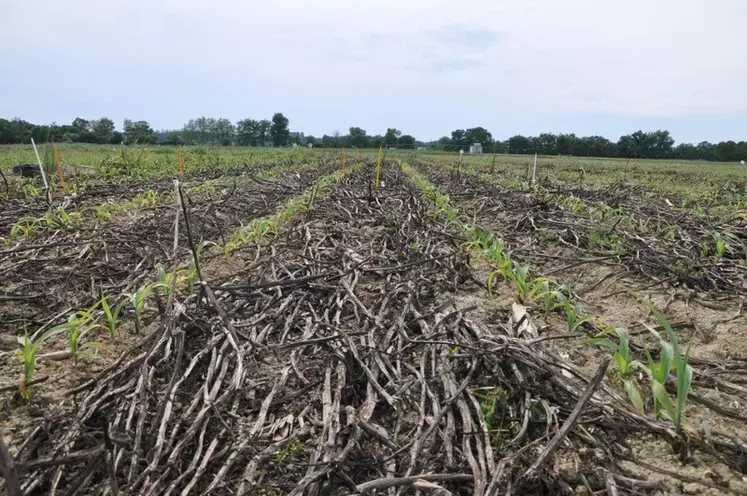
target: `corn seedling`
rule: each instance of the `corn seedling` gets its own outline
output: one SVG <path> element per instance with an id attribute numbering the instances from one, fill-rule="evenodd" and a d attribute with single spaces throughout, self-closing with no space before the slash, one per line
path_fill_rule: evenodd
<path id="1" fill-rule="evenodd" d="M 31 184 L 25 184 L 23 187 L 23 192 L 25 197 L 30 198 L 35 198 L 40 196 L 41 194 L 41 190 L 33 185 Z"/>
<path id="2" fill-rule="evenodd" d="M 652 391 L 654 399 L 655 411 L 658 416 L 663 410 L 665 414 L 673 423 L 678 433 L 681 433 L 682 420 L 687 398 L 691 387 L 693 371 L 688 362 L 691 345 L 688 346 L 683 356 L 681 352 L 676 334 L 667 320 L 659 310 L 652 307 L 651 309 L 660 325 L 664 328 L 669 338 L 669 343 L 664 339 L 653 329 L 647 326 L 650 332 L 659 339 L 661 348 L 659 363 L 655 362 L 647 349 L 646 353 L 649 364 L 648 371 L 652 384 Z M 673 367 L 676 373 L 676 402 L 672 401 L 666 389 L 666 384 L 670 371 Z"/>
<path id="3" fill-rule="evenodd" d="M 22 353 L 24 365 L 24 375 L 19 386 L 20 395 L 22 399 L 26 400 L 31 396 L 27 386 L 33 379 L 35 367 L 36 354 L 41 343 L 41 342 L 32 343 L 27 334 L 25 332 L 23 342 L 23 349 Z"/>
<path id="4" fill-rule="evenodd" d="M 716 233 L 714 237 L 715 239 L 716 253 L 719 258 L 723 258 L 725 254 L 726 250 L 726 243 L 724 237 L 720 233 Z"/>
<path id="5" fill-rule="evenodd" d="M 585 323 L 594 321 L 592 317 L 583 317 L 580 315 L 581 311 L 581 306 L 571 303 L 570 298 L 563 295 L 559 295 L 559 299 L 563 308 L 568 332 L 575 332 L 579 327 Z"/>
<path id="6" fill-rule="evenodd" d="M 529 272 L 529 266 L 523 266 L 514 261 L 514 266 L 511 277 L 517 295 L 521 303 L 530 303 L 541 297 L 544 283 L 549 283 L 549 279 L 541 277 L 537 278 L 531 278 Z"/>
<path id="7" fill-rule="evenodd" d="M 79 351 L 79 341 L 84 328 L 89 322 L 93 320 L 93 316 L 100 303 L 99 301 L 90 308 L 86 310 L 80 310 L 76 312 L 69 317 L 67 322 L 54 327 L 43 336 L 43 341 L 51 337 L 65 331 L 68 335 L 68 342 L 70 351 L 75 363 L 77 364 Z"/>
<path id="8" fill-rule="evenodd" d="M 135 319 L 136 331 L 140 333 L 141 318 L 144 307 L 145 301 L 154 288 L 158 286 L 158 283 L 150 283 L 142 286 L 134 293 L 127 295 L 130 303 L 133 307 L 135 314 Z"/>
<path id="9" fill-rule="evenodd" d="M 126 302 L 126 300 L 121 301 L 112 309 L 105 295 L 101 296 L 100 304 L 103 310 L 107 325 L 107 329 L 111 338 L 115 337 L 118 326 L 119 316 Z"/>
<path id="10" fill-rule="evenodd" d="M 106 221 L 111 220 L 114 213 L 115 213 L 122 208 L 120 206 L 112 202 L 107 202 L 100 205 L 93 207 L 94 215 L 99 219 Z"/>
<path id="11" fill-rule="evenodd" d="M 11 226 L 10 235 L 11 237 L 22 236 L 27 237 L 40 227 L 42 224 L 40 220 L 34 217 L 23 217 Z"/>
<path id="12" fill-rule="evenodd" d="M 159 196 L 157 192 L 153 190 L 149 190 L 139 194 L 133 198 L 132 203 L 133 204 L 140 208 L 150 208 L 155 206 L 159 201 Z"/>
<path id="13" fill-rule="evenodd" d="M 250 226 L 250 236 L 254 241 L 258 241 L 267 236 L 276 234 L 276 227 L 274 222 L 270 219 L 255 219 Z"/>
<path id="14" fill-rule="evenodd" d="M 645 366 L 637 360 L 632 360 L 630 355 L 629 336 L 628 330 L 624 328 L 619 328 L 614 331 L 618 337 L 618 343 L 606 338 L 600 338 L 592 339 L 588 341 L 591 344 L 604 347 L 612 351 L 614 360 L 618 368 L 618 372 L 623 380 L 625 390 L 636 409 L 642 412 L 644 411 L 644 406 L 642 396 L 633 379 L 635 369 L 645 370 Z"/>

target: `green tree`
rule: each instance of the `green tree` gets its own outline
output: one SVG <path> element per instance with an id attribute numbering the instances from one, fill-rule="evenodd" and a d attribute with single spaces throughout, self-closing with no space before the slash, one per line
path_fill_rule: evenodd
<path id="1" fill-rule="evenodd" d="M 134 122 L 128 119 L 125 119 L 123 128 L 124 130 L 124 140 L 126 144 L 155 144 L 157 140 L 156 134 L 147 121 L 136 121 Z"/>
<path id="2" fill-rule="evenodd" d="M 74 119 L 72 123 L 72 126 L 82 131 L 91 129 L 89 128 L 90 124 L 88 120 L 79 117 L 75 119 Z"/>
<path id="3" fill-rule="evenodd" d="M 468 146 L 475 143 L 479 143 L 486 147 L 490 147 L 493 141 L 491 133 L 486 129 L 482 127 L 476 127 L 464 130 L 464 135 L 465 145 Z"/>
<path id="4" fill-rule="evenodd" d="M 413 136 L 409 135 L 403 135 L 399 137 L 398 146 L 405 149 L 414 149 L 416 140 Z"/>
<path id="5" fill-rule="evenodd" d="M 235 129 L 232 123 L 228 119 L 222 118 L 215 121 L 214 128 L 214 134 L 215 142 L 223 146 L 230 146 L 234 139 L 235 133 Z"/>
<path id="6" fill-rule="evenodd" d="M 534 140 L 537 148 L 537 153 L 545 155 L 555 155 L 558 153 L 557 148 L 557 135 L 550 133 L 542 133 Z"/>
<path id="7" fill-rule="evenodd" d="M 169 131 L 166 135 L 166 137 L 162 144 L 166 145 L 174 145 L 183 144 L 182 138 L 179 131 Z"/>
<path id="8" fill-rule="evenodd" d="M 95 136 L 96 142 L 102 144 L 112 143 L 113 141 L 115 130 L 114 122 L 107 117 L 100 118 L 102 119 L 91 121 L 89 124 L 91 130 Z"/>
<path id="9" fill-rule="evenodd" d="M 289 121 L 282 113 L 275 113 L 272 119 L 272 123 L 270 127 L 270 136 L 272 145 L 277 147 L 282 146 L 287 146 L 290 140 Z"/>
<path id="10" fill-rule="evenodd" d="M 369 144 L 369 138 L 365 130 L 359 127 L 349 127 L 349 136 L 348 140 L 350 145 L 359 148 L 366 148 Z"/>
<path id="11" fill-rule="evenodd" d="M 465 134 L 466 134 L 465 130 L 461 129 L 457 129 L 451 132 L 451 142 L 452 146 L 456 149 L 465 149 L 468 145 Z"/>
<path id="12" fill-rule="evenodd" d="M 271 124 L 266 120 L 262 120 L 244 119 L 236 123 L 236 138 L 238 143 L 243 146 L 267 146 L 267 138 Z"/>
<path id="13" fill-rule="evenodd" d="M 395 128 L 388 128 L 384 137 L 384 144 L 387 146 L 397 146 L 399 138 L 402 134 L 401 131 Z"/>
<path id="14" fill-rule="evenodd" d="M 508 147 L 508 153 L 522 153 L 520 154 L 534 153 L 533 139 L 520 135 L 516 135 L 509 138 L 507 143 Z"/>
<path id="15" fill-rule="evenodd" d="M 437 148 L 447 150 L 451 149 L 452 145 L 452 141 L 450 137 L 444 136 L 439 139 L 436 143 Z"/>

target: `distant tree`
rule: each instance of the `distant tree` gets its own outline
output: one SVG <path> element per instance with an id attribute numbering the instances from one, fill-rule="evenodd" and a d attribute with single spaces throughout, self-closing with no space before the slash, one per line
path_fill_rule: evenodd
<path id="1" fill-rule="evenodd" d="M 399 138 L 402 134 L 401 131 L 395 128 L 388 128 L 384 137 L 384 144 L 387 146 L 397 146 Z"/>
<path id="2" fill-rule="evenodd" d="M 461 129 L 457 129 L 451 132 L 451 142 L 452 146 L 456 149 L 464 149 L 468 147 L 468 143 L 466 138 L 466 134 L 465 130 Z"/>
<path id="3" fill-rule="evenodd" d="M 273 115 L 271 127 L 270 128 L 270 137 L 273 146 L 286 146 L 290 143 L 289 120 L 281 113 L 277 113 Z"/>
<path id="4" fill-rule="evenodd" d="M 672 149 L 674 141 L 669 132 L 665 130 L 658 130 L 654 132 L 645 132 L 640 130 L 628 135 L 621 136 L 617 145 L 619 155 L 623 157 L 636 158 L 667 158 L 672 156 Z"/>
<path id="5" fill-rule="evenodd" d="M 509 138 L 507 144 L 509 153 L 533 153 L 534 149 L 532 141 L 530 138 L 520 135 L 516 135 Z"/>
<path id="6" fill-rule="evenodd" d="M 179 131 L 168 131 L 163 142 L 164 145 L 174 145 L 183 144 L 181 135 Z"/>
<path id="7" fill-rule="evenodd" d="M 403 135 L 399 137 L 398 143 L 398 147 L 406 149 L 414 149 L 416 140 L 413 136 L 409 135 Z"/>
<path id="8" fill-rule="evenodd" d="M 16 143 L 16 138 L 13 128 L 12 130 L 11 122 L 6 119 L 0 119 L 0 144 L 9 144 Z"/>
<path id="9" fill-rule="evenodd" d="M 554 155 L 558 154 L 557 147 L 557 143 L 558 139 L 556 135 L 551 133 L 541 133 L 534 141 L 537 149 L 537 153 L 545 155 Z"/>
<path id="10" fill-rule="evenodd" d="M 369 145 L 372 147 L 377 148 L 377 149 L 384 145 L 385 141 L 385 140 L 384 136 L 380 135 L 376 135 L 369 138 Z"/>
<path id="11" fill-rule="evenodd" d="M 351 127 L 349 130 L 349 138 L 348 140 L 350 145 L 359 148 L 366 148 L 369 144 L 369 138 L 365 130 L 359 127 Z"/>
<path id="12" fill-rule="evenodd" d="M 493 139 L 491 133 L 486 129 L 482 127 L 468 128 L 464 133 L 464 137 L 465 145 L 470 145 L 475 143 L 479 143 L 484 146 L 488 146 L 492 144 Z"/>
<path id="13" fill-rule="evenodd" d="M 126 144 L 155 144 L 157 140 L 155 132 L 150 126 L 147 121 L 136 121 L 134 122 L 128 119 L 125 119 L 123 128 L 124 130 L 124 140 Z"/>
<path id="14" fill-rule="evenodd" d="M 268 136 L 269 130 L 271 125 L 269 121 L 263 120 L 244 119 L 236 123 L 236 138 L 239 145 L 246 146 L 267 146 Z"/>
<path id="15" fill-rule="evenodd" d="M 305 143 L 303 143 L 307 145 L 310 144 L 315 145 L 318 140 L 317 139 L 317 138 L 312 135 L 307 135 L 305 138 Z"/>
<path id="16" fill-rule="evenodd" d="M 742 159 L 743 155 L 740 155 L 738 146 L 736 142 L 730 140 L 730 141 L 721 142 L 716 145 L 715 150 L 716 159 L 720 161 L 731 161 L 735 162 Z"/>
<path id="17" fill-rule="evenodd" d="M 562 134 L 562 133 L 556 136 L 556 153 L 560 155 L 568 155 L 566 156 L 574 155 L 574 151 L 577 139 L 574 133 L 568 134 Z M 535 151 L 537 151 L 537 142 L 535 139 Z"/>
<path id="18" fill-rule="evenodd" d="M 436 142 L 436 146 L 441 149 L 447 150 L 451 148 L 452 144 L 452 141 L 450 137 L 445 136 L 441 138 Z"/>
<path id="19" fill-rule="evenodd" d="M 648 158 L 662 159 L 665 158 L 671 158 L 672 154 L 672 148 L 674 144 L 674 140 L 671 136 L 669 131 L 665 130 L 658 130 L 648 134 L 648 147 L 646 151 Z"/>
<path id="20" fill-rule="evenodd" d="M 110 137 L 109 144 L 118 144 L 123 142 L 124 140 L 124 135 L 122 132 L 118 131 L 115 130 L 111 135 Z"/>
<path id="21" fill-rule="evenodd" d="M 101 144 L 112 143 L 115 131 L 115 126 L 113 121 L 107 117 L 100 118 L 102 119 L 91 121 L 89 124 L 91 130 L 95 136 L 96 142 Z M 121 139 L 117 142 L 121 142 Z"/>
<path id="22" fill-rule="evenodd" d="M 214 134 L 215 142 L 223 146 L 230 146 L 234 139 L 235 133 L 235 129 L 230 120 L 223 118 L 216 120 L 213 128 Z"/>
<path id="23" fill-rule="evenodd" d="M 79 118 L 74 119 L 72 123 L 72 126 L 80 130 L 90 130 L 90 124 L 88 120 L 81 118 L 77 117 Z"/>

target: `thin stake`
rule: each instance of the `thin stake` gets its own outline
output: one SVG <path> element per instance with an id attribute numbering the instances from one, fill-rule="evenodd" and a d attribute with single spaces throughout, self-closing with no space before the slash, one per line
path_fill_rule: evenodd
<path id="1" fill-rule="evenodd" d="M 346 170 L 346 154 L 345 147 L 342 147 L 342 160 L 341 158 L 342 164 L 342 173 L 344 177 Z"/>
<path id="2" fill-rule="evenodd" d="M 178 201 L 180 202 L 184 216 L 187 237 L 193 257 L 197 274 L 201 283 L 203 279 L 200 268 L 198 255 L 192 237 L 191 226 L 187 209 L 184 199 L 183 191 L 181 186 L 177 181 Z"/>
<path id="3" fill-rule="evenodd" d="M 43 165 L 39 155 L 37 147 L 33 138 L 32 136 L 31 140 L 37 160 L 40 169 L 44 184 L 46 190 L 50 189 L 49 188 L 48 183 Z"/>
<path id="4" fill-rule="evenodd" d="M 380 188 L 380 177 L 381 167 L 383 155 L 383 146 L 384 145 L 380 146 L 378 155 L 377 164 L 375 183 L 376 188 Z"/>
<path id="5" fill-rule="evenodd" d="M 177 152 L 178 158 L 178 162 L 180 174 L 180 178 L 183 179 L 184 172 L 183 157 L 182 145 L 178 143 L 178 148 Z"/>
<path id="6" fill-rule="evenodd" d="M 57 170 L 59 179 L 63 193 L 65 194 L 67 193 L 66 184 L 64 177 L 64 173 L 61 164 L 61 157 L 56 144 L 53 144 L 53 151 L 56 163 Z"/>
<path id="7" fill-rule="evenodd" d="M 537 153 L 535 153 L 534 160 L 534 164 L 532 176 L 532 180 L 531 184 L 534 185 L 535 183 L 536 174 L 537 164 Z"/>

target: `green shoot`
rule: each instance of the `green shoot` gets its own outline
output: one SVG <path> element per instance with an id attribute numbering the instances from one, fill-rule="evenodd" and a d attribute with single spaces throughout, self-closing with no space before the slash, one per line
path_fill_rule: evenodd
<path id="1" fill-rule="evenodd" d="M 607 348 L 613 352 L 613 358 L 618 368 L 619 373 L 624 382 L 624 386 L 629 398 L 637 410 L 644 412 L 644 407 L 643 400 L 640 392 L 633 380 L 633 376 L 635 368 L 645 370 L 645 366 L 637 360 L 632 360 L 630 355 L 629 336 L 628 330 L 624 328 L 619 328 L 614 330 L 620 340 L 618 344 L 609 339 L 603 338 L 592 339 L 588 341 L 591 344 L 601 346 Z"/>
<path id="2" fill-rule="evenodd" d="M 158 286 L 158 283 L 150 283 L 142 286 L 134 293 L 127 295 L 130 303 L 133 307 L 135 314 L 135 320 L 136 330 L 139 334 L 140 330 L 141 318 L 144 307 L 145 301 L 154 288 Z"/>
<path id="3" fill-rule="evenodd" d="M 107 322 L 107 329 L 111 338 L 115 337 L 118 326 L 118 322 L 121 311 L 126 303 L 126 299 L 121 301 L 112 309 L 105 295 L 102 295 L 100 302 Z"/>
<path id="4" fill-rule="evenodd" d="M 715 236 L 716 249 L 716 253 L 719 258 L 723 258 L 725 254 L 726 250 L 726 243 L 724 237 L 720 233 L 716 233 Z"/>
<path id="5" fill-rule="evenodd" d="M 559 295 L 559 299 L 563 307 L 566 319 L 566 323 L 568 332 L 575 332 L 579 327 L 585 323 L 594 321 L 592 317 L 583 317 L 580 315 L 581 311 L 581 306 L 571 303 L 569 298 L 564 295 Z"/>
<path id="6" fill-rule="evenodd" d="M 41 194 L 41 190 L 33 185 L 31 184 L 25 184 L 23 187 L 23 192 L 25 197 L 28 198 L 35 198 L 40 196 Z"/>
<path id="7" fill-rule="evenodd" d="M 659 310 L 652 306 L 651 310 L 659 323 L 666 331 L 670 342 L 666 342 L 656 331 L 649 327 L 649 331 L 660 339 L 661 347 L 661 356 L 658 365 L 647 351 L 650 369 L 649 375 L 652 381 L 652 391 L 655 400 L 657 415 L 663 407 L 665 415 L 674 423 L 677 433 L 681 432 L 683 415 L 686 404 L 687 397 L 691 388 L 693 371 L 688 362 L 691 347 L 689 344 L 683 356 L 681 352 L 676 334 L 667 320 Z M 666 390 L 666 382 L 672 366 L 676 373 L 676 401 L 673 403 Z"/>
<path id="8" fill-rule="evenodd" d="M 28 332 L 24 334 L 23 347 L 24 375 L 19 386 L 19 391 L 22 399 L 26 400 L 30 397 L 30 393 L 27 388 L 29 383 L 32 381 L 35 369 L 36 354 L 41 343 L 41 342 L 32 343 L 28 336 Z"/>

